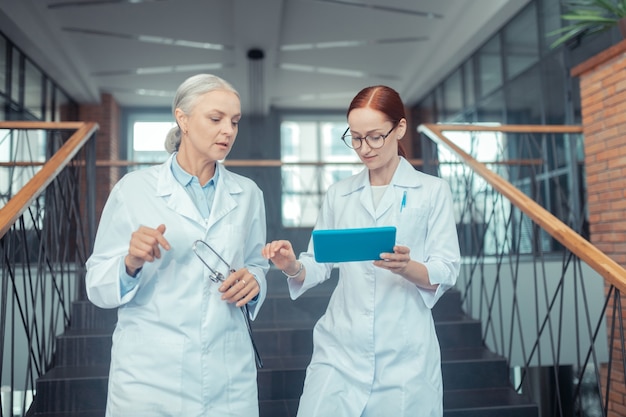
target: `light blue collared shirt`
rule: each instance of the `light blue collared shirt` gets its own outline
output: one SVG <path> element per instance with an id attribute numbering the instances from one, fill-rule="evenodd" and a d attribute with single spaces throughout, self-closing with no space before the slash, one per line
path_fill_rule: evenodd
<path id="1" fill-rule="evenodd" d="M 214 175 L 204 186 L 200 185 L 198 177 L 190 174 L 183 169 L 179 164 L 175 155 L 172 161 L 171 168 L 172 173 L 175 178 L 184 188 L 204 218 L 207 219 L 215 197 L 215 190 L 218 177 L 218 171 L 216 168 Z"/>

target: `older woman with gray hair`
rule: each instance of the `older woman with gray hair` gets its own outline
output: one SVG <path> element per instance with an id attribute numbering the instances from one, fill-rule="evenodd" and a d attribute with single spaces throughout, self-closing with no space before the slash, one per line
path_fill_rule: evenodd
<path id="1" fill-rule="evenodd" d="M 229 171 L 219 162 L 225 159 L 234 144 L 241 115 L 240 96 L 229 83 L 214 75 L 201 74 L 188 78 L 178 88 L 173 104 L 173 112 L 177 125 L 167 136 L 166 149 L 172 154 L 165 163 L 127 174 L 115 185 L 104 208 L 92 254 L 87 262 L 86 288 L 89 299 L 100 308 L 118 308 L 118 320 L 113 335 L 106 417 L 170 416 L 258 416 L 258 402 L 254 348 L 250 338 L 247 320 L 255 318 L 265 298 L 268 263 L 260 253 L 267 237 L 263 193 L 253 181 Z M 197 244 L 208 250 L 199 254 Z"/>

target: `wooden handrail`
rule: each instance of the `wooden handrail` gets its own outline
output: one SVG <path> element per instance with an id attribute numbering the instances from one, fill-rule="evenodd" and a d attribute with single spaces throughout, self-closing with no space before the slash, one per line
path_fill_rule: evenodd
<path id="1" fill-rule="evenodd" d="M 467 124 L 421 124 L 432 131 L 487 131 L 494 132 L 517 133 L 555 133 L 562 134 L 569 133 L 578 134 L 582 133 L 582 127 L 574 125 L 499 125 L 495 126 L 491 125 Z"/>
<path id="2" fill-rule="evenodd" d="M 98 124 L 92 122 L 86 123 L 68 122 L 0 122 L 0 129 L 43 130 L 76 130 L 72 135 L 61 147 L 42 167 L 7 203 L 4 207 L 0 208 L 0 238 L 4 236 L 21 215 L 40 194 L 44 191 L 47 186 L 68 164 L 98 128 Z"/>
<path id="3" fill-rule="evenodd" d="M 223 165 L 231 167 L 278 167 L 294 165 L 301 166 L 351 165 L 360 165 L 361 161 L 347 162 L 288 162 L 277 160 L 226 160 Z M 156 165 L 163 162 L 140 162 L 128 160 L 96 160 L 96 167 L 106 167 L 111 168 Z M 544 164 L 544 159 L 512 159 L 504 161 L 480 161 L 484 164 L 489 165 L 531 166 Z M 28 167 L 43 166 L 45 162 L 12 161 L 14 162 L 0 162 L 0 167 Z M 423 166 L 423 159 L 409 159 L 408 162 L 415 166 Z M 445 164 L 450 165 L 463 164 L 463 162 L 457 161 L 446 161 Z M 80 165 L 84 165 L 84 161 L 76 161 L 75 164 Z M 434 161 L 433 165 L 441 165 L 440 161 Z"/>
<path id="4" fill-rule="evenodd" d="M 86 123 L 80 122 L 52 122 L 30 121 L 0 121 L 0 129 L 30 130 L 76 130 L 82 127 Z"/>
<path id="5" fill-rule="evenodd" d="M 486 167 L 483 163 L 479 162 L 447 138 L 442 132 L 447 131 L 491 131 L 537 133 L 582 133 L 582 127 L 576 126 L 511 126 L 485 127 L 473 125 L 455 125 L 423 124 L 418 127 L 418 131 L 426 134 L 432 139 L 445 145 L 450 149 L 479 175 L 495 189 L 506 197 L 519 209 L 567 248 L 623 293 L 626 293 L 626 270 L 594 245 L 582 237 L 568 226 L 510 183 Z"/>

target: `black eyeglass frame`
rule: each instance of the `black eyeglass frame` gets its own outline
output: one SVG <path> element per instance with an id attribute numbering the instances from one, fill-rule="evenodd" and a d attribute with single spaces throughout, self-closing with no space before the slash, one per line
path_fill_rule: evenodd
<path id="1" fill-rule="evenodd" d="M 379 149 L 383 147 L 386 139 L 396 127 L 398 127 L 399 123 L 396 123 L 387 133 L 387 134 L 375 136 L 379 138 L 382 138 L 382 142 L 380 146 L 373 146 L 367 138 L 373 139 L 373 137 L 369 135 L 364 136 L 366 137 L 355 138 L 359 140 L 359 146 L 357 147 L 352 146 L 352 142 L 354 139 L 350 134 L 350 143 L 346 140 L 346 136 L 350 129 L 349 126 L 343 134 L 342 133 L 341 139 L 343 143 L 351 149 L 357 150 L 361 148 L 364 140 L 365 140 L 370 148 L 375 149 Z"/>

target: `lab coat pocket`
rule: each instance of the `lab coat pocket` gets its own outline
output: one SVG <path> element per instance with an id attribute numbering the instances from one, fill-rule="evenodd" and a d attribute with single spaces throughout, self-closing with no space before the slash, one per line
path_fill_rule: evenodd
<path id="1" fill-rule="evenodd" d="M 135 412 L 146 412 L 150 411 L 172 415 L 180 413 L 182 409 L 181 393 L 182 383 L 182 364 L 184 344 L 184 337 L 171 335 L 161 337 L 143 334 L 127 334 L 114 339 L 114 353 L 111 368 L 111 381 L 109 385 L 109 401 L 113 409 L 118 412 L 125 412 L 119 415 L 131 415 Z"/>
<path id="2" fill-rule="evenodd" d="M 225 233 L 224 237 L 228 242 L 227 252 L 229 253 L 229 258 L 233 269 L 237 270 L 243 267 L 244 257 L 243 248 L 245 247 L 245 243 L 248 237 L 249 231 L 244 230 L 243 226 L 232 224 L 225 225 Z"/>
<path id="3" fill-rule="evenodd" d="M 415 208 L 409 207 L 405 207 L 400 213 L 398 217 L 397 225 L 396 244 L 406 246 L 413 247 L 417 243 L 425 241 L 427 230 L 428 230 L 427 217 L 428 212 L 426 207 L 419 207 Z"/>

